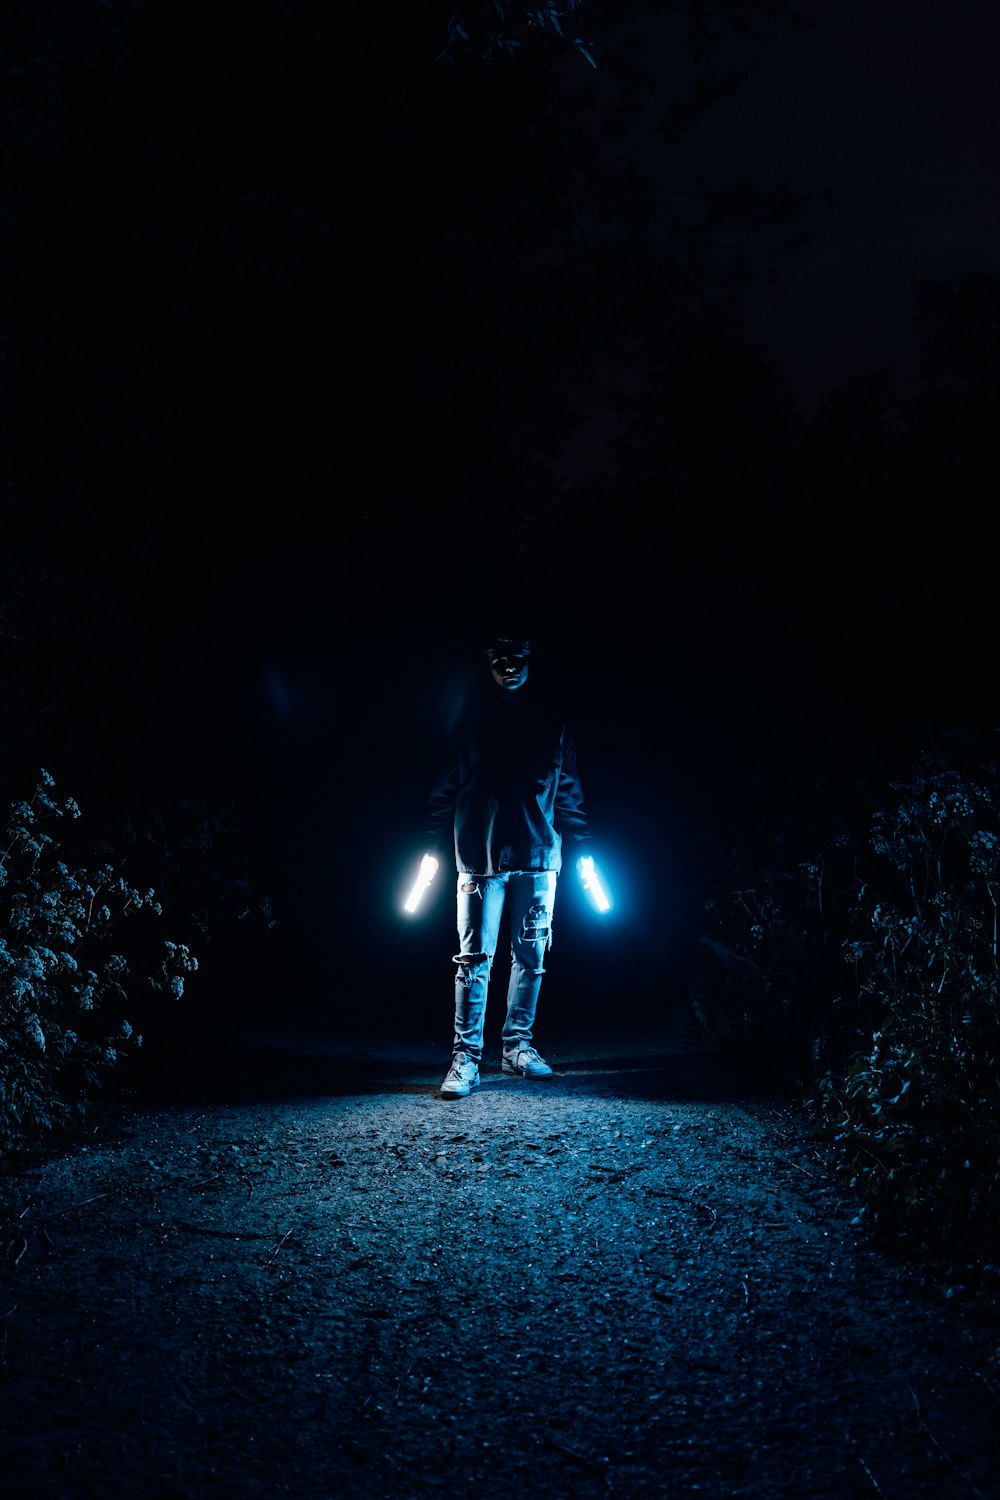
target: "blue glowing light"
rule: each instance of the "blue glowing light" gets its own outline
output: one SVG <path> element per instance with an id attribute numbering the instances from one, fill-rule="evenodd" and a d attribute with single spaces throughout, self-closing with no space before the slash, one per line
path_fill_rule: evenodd
<path id="1" fill-rule="evenodd" d="M 424 893 L 434 877 L 438 869 L 438 861 L 432 854 L 424 854 L 421 861 L 419 872 L 411 890 L 404 904 L 404 910 L 409 913 L 416 912 Z"/>
<path id="2" fill-rule="evenodd" d="M 594 861 L 591 856 L 583 856 L 579 859 L 577 867 L 584 887 L 588 892 L 600 912 L 607 912 L 611 906 L 611 901 L 596 870 Z"/>

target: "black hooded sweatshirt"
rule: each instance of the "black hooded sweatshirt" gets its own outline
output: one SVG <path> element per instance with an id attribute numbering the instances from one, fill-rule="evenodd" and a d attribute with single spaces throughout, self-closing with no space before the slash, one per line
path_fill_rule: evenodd
<path id="1" fill-rule="evenodd" d="M 584 852 L 591 839 L 576 762 L 574 739 L 558 713 L 547 711 L 534 701 L 530 680 L 512 693 L 492 684 L 470 698 L 455 728 L 449 767 L 428 798 L 430 816 L 428 846 L 442 860 L 453 850 L 458 872 L 486 876 L 519 871 L 560 871 L 565 840 L 575 857 Z"/>

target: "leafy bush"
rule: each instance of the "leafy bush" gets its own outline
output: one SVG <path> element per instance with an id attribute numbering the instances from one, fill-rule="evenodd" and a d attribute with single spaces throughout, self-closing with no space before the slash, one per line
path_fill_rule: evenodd
<path id="1" fill-rule="evenodd" d="M 760 1077 L 806 1095 L 819 1127 L 836 1144 L 866 1220 L 881 1237 L 927 1250 L 983 1249 L 1000 1235 L 1000 949 L 1000 780 L 985 748 L 960 735 L 949 752 L 919 756 L 907 779 L 890 781 L 878 798 L 856 788 L 838 803 L 824 787 L 821 814 L 793 840 L 782 837 L 756 863 L 748 850 L 730 851 L 710 876 L 705 964 L 692 998 L 695 1021 L 716 1046 L 749 1060 Z"/>
<path id="2" fill-rule="evenodd" d="M 1000 1234 L 1000 964 L 998 960 L 998 900 L 1000 896 L 1000 795 L 995 781 L 974 781 L 942 759 L 926 758 L 909 781 L 893 783 L 895 805 L 874 817 L 867 835 L 872 858 L 870 877 L 857 883 L 856 934 L 845 945 L 855 1005 L 862 1016 L 874 1022 L 866 1043 L 840 1071 L 822 1077 L 817 1095 L 822 1117 L 851 1161 L 852 1181 L 877 1227 L 894 1237 L 942 1246 Z"/>
<path id="3" fill-rule="evenodd" d="M 163 914 L 156 891 L 132 882 L 110 858 L 82 864 L 64 846 L 80 844 L 72 828 L 81 815 L 73 798 L 56 798 L 53 778 L 42 770 L 31 798 L 11 805 L 0 843 L 0 1153 L 75 1131 L 101 1096 L 111 1071 L 142 1040 L 128 1016 L 137 983 L 161 996 L 179 1000 L 198 963 L 186 942 L 151 941 L 149 923 Z"/>

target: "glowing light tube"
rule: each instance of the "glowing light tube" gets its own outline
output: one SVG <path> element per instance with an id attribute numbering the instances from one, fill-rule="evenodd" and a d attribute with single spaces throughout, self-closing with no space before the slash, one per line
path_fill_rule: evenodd
<path id="1" fill-rule="evenodd" d="M 578 868 L 584 887 L 590 892 L 596 905 L 601 912 L 605 912 L 610 909 L 611 903 L 597 874 L 592 856 L 582 856 L 579 862 Z"/>
<path id="2" fill-rule="evenodd" d="M 423 854 L 418 875 L 404 905 L 404 910 L 410 913 L 415 912 L 425 891 L 433 879 L 438 869 L 438 861 L 433 855 Z"/>

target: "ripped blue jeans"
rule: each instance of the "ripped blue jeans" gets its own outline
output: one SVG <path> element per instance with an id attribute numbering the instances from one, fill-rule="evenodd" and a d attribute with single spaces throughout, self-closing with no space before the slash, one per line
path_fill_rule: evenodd
<path id="1" fill-rule="evenodd" d="M 551 942 L 553 904 L 557 880 L 557 871 L 507 872 L 492 876 L 458 875 L 457 922 L 460 950 L 456 956 L 454 1051 L 465 1050 L 478 1062 L 482 1056 L 487 993 L 502 915 L 506 907 L 511 939 L 511 967 L 507 998 L 507 1011 L 502 1033 L 504 1049 L 531 1039 L 545 956 Z"/>

